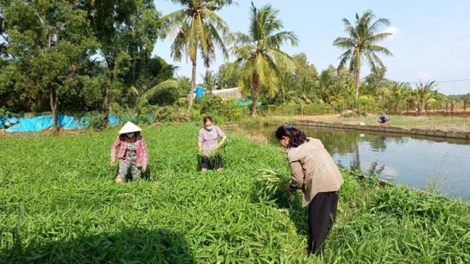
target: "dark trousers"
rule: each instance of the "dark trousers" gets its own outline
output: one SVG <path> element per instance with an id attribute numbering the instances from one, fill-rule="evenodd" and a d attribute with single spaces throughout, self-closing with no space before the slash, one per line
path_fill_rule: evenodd
<path id="1" fill-rule="evenodd" d="M 207 169 L 210 167 L 212 167 L 217 170 L 218 169 L 222 168 L 222 164 L 220 155 L 216 154 L 218 155 L 216 155 L 212 157 L 202 156 L 201 159 L 201 168 L 203 169 Z M 209 166 L 212 165 L 213 162 L 213 166 Z"/>
<path id="2" fill-rule="evenodd" d="M 310 202 L 308 212 L 308 222 L 309 226 L 308 241 L 308 255 L 313 254 L 320 255 L 326 238 L 335 220 L 337 211 L 338 197 L 338 192 L 323 192 L 315 195 L 314 199 Z"/>

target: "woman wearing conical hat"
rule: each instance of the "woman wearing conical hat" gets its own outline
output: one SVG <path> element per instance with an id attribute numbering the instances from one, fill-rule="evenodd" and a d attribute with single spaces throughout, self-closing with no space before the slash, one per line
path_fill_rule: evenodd
<path id="1" fill-rule="evenodd" d="M 141 179 L 141 173 L 146 171 L 148 162 L 148 154 L 146 144 L 140 132 L 141 128 L 131 122 L 127 122 L 121 129 L 118 136 L 112 146 L 111 151 L 111 166 L 115 166 L 116 150 L 118 150 L 117 157 L 119 161 L 119 173 L 116 179 L 116 183 L 123 183 L 130 169 L 133 180 Z"/>

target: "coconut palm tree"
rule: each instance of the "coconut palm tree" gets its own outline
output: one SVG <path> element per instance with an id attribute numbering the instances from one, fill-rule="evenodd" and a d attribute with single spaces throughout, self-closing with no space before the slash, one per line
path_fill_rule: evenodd
<path id="1" fill-rule="evenodd" d="M 334 77 L 330 73 L 330 71 L 325 70 L 321 72 L 321 73 L 318 77 L 316 83 L 316 92 L 318 97 L 325 103 L 330 103 L 330 95 L 332 95 L 331 90 L 332 92 L 332 87 L 338 84 L 338 83 Z"/>
<path id="2" fill-rule="evenodd" d="M 338 37 L 333 43 L 333 45 L 346 51 L 339 57 L 340 61 L 338 69 L 344 68 L 349 63 L 348 69 L 354 74 L 355 80 L 355 99 L 357 103 L 359 97 L 360 77 L 361 68 L 363 64 L 363 59 L 367 62 L 372 70 L 379 68 L 383 68 L 384 66 L 378 55 L 383 54 L 388 56 L 392 56 L 392 54 L 387 48 L 377 45 L 377 43 L 384 40 L 393 34 L 384 32 L 378 33 L 381 27 L 390 25 L 389 19 L 380 18 L 374 22 L 375 15 L 370 11 L 366 11 L 361 17 L 356 12 L 356 20 L 354 25 L 347 19 L 343 17 L 343 23 L 345 27 L 345 31 L 350 36 L 346 37 Z"/>
<path id="3" fill-rule="evenodd" d="M 212 94 L 213 90 L 216 88 L 217 82 L 217 78 L 216 74 L 213 73 L 215 72 L 208 70 L 206 70 L 205 74 L 201 74 L 201 76 L 203 80 L 203 87 L 207 90 Z"/>
<path id="4" fill-rule="evenodd" d="M 464 96 L 463 100 L 464 102 L 463 111 L 465 112 L 467 108 L 468 103 L 470 100 L 470 93 L 468 93 Z"/>
<path id="5" fill-rule="evenodd" d="M 232 49 L 233 52 L 241 66 L 241 80 L 239 84 L 241 90 L 251 87 L 252 104 L 253 102 L 251 114 L 254 118 L 257 114 L 257 109 L 258 97 L 261 91 L 269 97 L 274 97 L 281 83 L 281 67 L 284 69 L 292 69 L 295 64 L 291 57 L 280 49 L 282 44 L 289 43 L 293 46 L 298 45 L 298 37 L 291 31 L 282 31 L 283 27 L 282 21 L 278 18 L 279 10 L 274 8 L 268 4 L 258 9 L 252 2 L 251 5 L 251 22 L 248 34 L 238 33 L 233 34 L 231 38 L 236 44 Z"/>
<path id="6" fill-rule="evenodd" d="M 424 83 L 420 81 L 420 82 L 416 84 L 416 97 L 418 111 L 418 115 L 420 115 L 423 108 L 423 106 L 426 114 L 428 110 L 428 105 L 430 102 L 435 91 L 436 82 L 435 81 L 431 81 Z"/>
<path id="7" fill-rule="evenodd" d="M 280 77 L 280 94 L 282 97 L 282 103 L 286 103 L 286 101 L 292 101 L 297 93 L 297 91 L 289 88 L 291 88 L 298 85 L 297 81 L 295 77 L 291 72 L 287 71 L 282 71 L 282 73 Z"/>
<path id="8" fill-rule="evenodd" d="M 399 111 L 399 106 L 407 99 L 410 94 L 411 90 L 409 83 L 405 82 L 393 82 L 393 84 L 389 92 L 388 96 L 393 106 L 393 113 L 397 114 L 401 111 Z"/>
<path id="9" fill-rule="evenodd" d="M 232 0 L 171 0 L 172 2 L 183 6 L 183 8 L 166 15 L 161 19 L 166 35 L 174 35 L 174 40 L 171 46 L 171 56 L 177 61 L 181 61 L 183 55 L 190 59 L 192 66 L 191 86 L 189 96 L 189 107 L 188 109 L 192 107 L 194 98 L 194 91 L 196 84 L 197 56 L 199 51 L 205 66 L 208 67 L 215 57 L 215 50 L 216 46 L 220 47 L 224 55 L 228 57 L 228 51 L 223 40 L 224 36 L 228 34 L 229 28 L 226 23 L 216 12 L 226 6 L 234 4 Z"/>

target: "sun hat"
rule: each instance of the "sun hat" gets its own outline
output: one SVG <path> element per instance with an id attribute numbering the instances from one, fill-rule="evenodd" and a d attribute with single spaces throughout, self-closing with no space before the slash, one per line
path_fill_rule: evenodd
<path id="1" fill-rule="evenodd" d="M 142 129 L 133 123 L 129 121 L 120 129 L 119 134 L 124 134 L 128 133 L 137 132 L 141 131 Z"/>

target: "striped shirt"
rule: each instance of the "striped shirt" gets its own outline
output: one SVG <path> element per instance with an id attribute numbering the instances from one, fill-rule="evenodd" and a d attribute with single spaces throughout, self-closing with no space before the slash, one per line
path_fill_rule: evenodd
<path id="1" fill-rule="evenodd" d="M 136 136 L 135 147 L 137 158 L 136 166 L 140 167 L 146 167 L 148 163 L 148 154 L 146 144 L 144 138 L 140 135 Z M 115 161 L 116 153 L 117 148 L 118 150 L 118 156 L 117 154 L 118 159 L 124 159 L 125 157 L 126 152 L 127 148 L 127 143 L 125 137 L 126 136 L 118 136 L 112 146 L 111 151 L 111 161 Z"/>
<path id="2" fill-rule="evenodd" d="M 305 207 L 310 203 L 317 193 L 324 192 L 331 192 L 339 190 L 344 181 L 338 167 L 320 140 L 308 137 L 309 141 L 304 143 L 297 147 L 290 147 L 287 153 L 288 160 L 291 171 L 291 184 L 297 188 L 302 190 L 303 196 L 302 206 Z"/>

